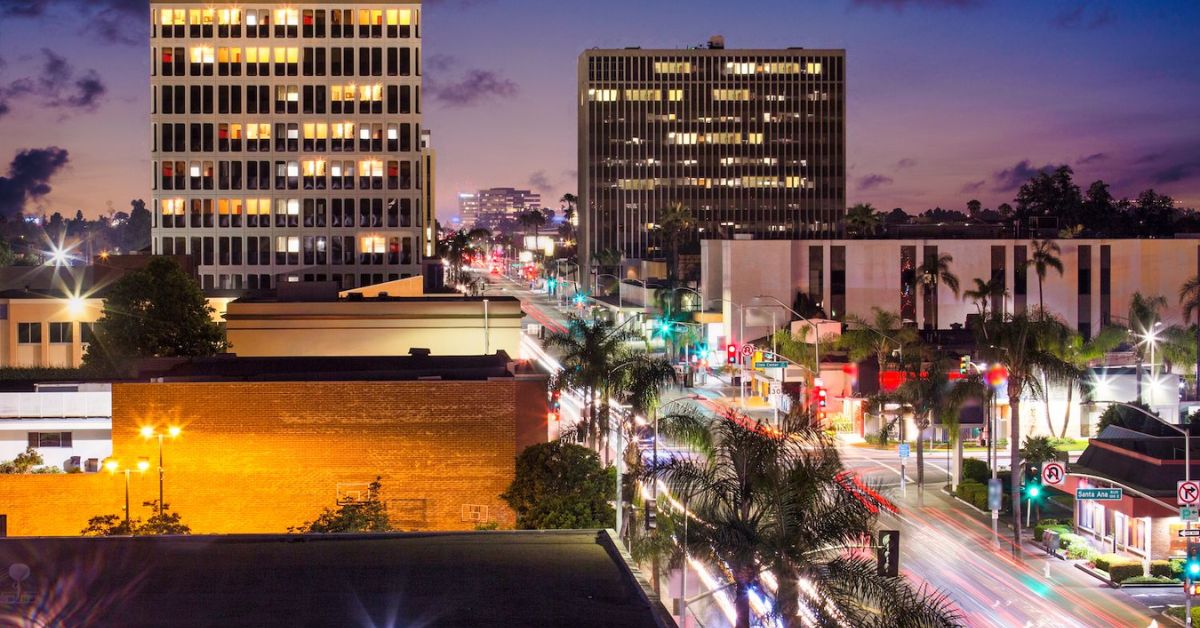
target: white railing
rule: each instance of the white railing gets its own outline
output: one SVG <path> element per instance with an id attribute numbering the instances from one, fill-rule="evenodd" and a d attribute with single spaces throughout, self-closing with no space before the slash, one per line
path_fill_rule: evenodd
<path id="1" fill-rule="evenodd" d="M 112 395 L 110 391 L 102 392 L 44 392 L 0 393 L 0 418 L 109 418 L 112 414 Z"/>

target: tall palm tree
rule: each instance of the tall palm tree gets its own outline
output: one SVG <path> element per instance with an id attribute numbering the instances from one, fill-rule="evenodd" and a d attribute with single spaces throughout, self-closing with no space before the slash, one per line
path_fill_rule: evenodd
<path id="1" fill-rule="evenodd" d="M 958 277 L 949 270 L 954 257 L 944 253 L 936 256 L 927 256 L 925 260 L 916 270 L 921 283 L 927 309 L 932 308 L 933 316 L 931 321 L 935 332 L 938 328 L 938 313 L 937 290 L 939 284 L 944 284 L 958 297 L 960 291 Z"/>
<path id="2" fill-rule="evenodd" d="M 1128 327 L 1129 339 L 1133 347 L 1137 362 L 1136 393 L 1136 398 L 1139 403 L 1143 402 L 1142 388 L 1142 374 L 1144 363 L 1150 350 L 1151 343 L 1147 341 L 1147 336 L 1156 336 L 1162 321 L 1162 310 L 1167 307 L 1167 299 L 1162 296 L 1146 296 L 1136 291 L 1131 298 L 1128 313 Z"/>
<path id="3" fill-rule="evenodd" d="M 532 230 L 535 236 L 535 250 L 541 250 L 539 230 L 546 224 L 546 216 L 540 211 L 536 209 L 531 209 L 519 215 L 518 221 L 526 230 L 525 236 L 527 237 L 528 231 Z"/>
<path id="4" fill-rule="evenodd" d="M 853 315 L 847 316 L 847 323 L 859 329 L 846 329 L 838 339 L 839 346 L 849 352 L 850 359 L 857 362 L 873 356 L 877 361 L 879 370 L 879 390 L 883 391 L 883 377 L 886 363 L 893 354 L 902 351 L 905 346 L 916 342 L 917 334 L 911 327 L 903 326 L 900 314 L 873 306 L 871 319 L 866 319 Z"/>
<path id="5" fill-rule="evenodd" d="M 1027 394 L 1035 397 L 1044 394 L 1043 383 L 1052 385 L 1074 381 L 1078 376 L 1077 368 L 1054 353 L 1050 347 L 1062 340 L 1069 332 L 1061 322 L 1052 318 L 1031 318 L 1026 312 L 984 322 L 978 341 L 985 358 L 990 362 L 1004 365 L 1008 372 L 1007 392 L 1010 406 L 1011 489 L 1014 496 L 1019 495 L 1021 476 L 1020 439 L 1020 413 L 1022 401 Z M 1014 537 L 1019 544 L 1021 536 L 1020 500 L 1014 498 L 1012 502 Z"/>
<path id="6" fill-rule="evenodd" d="M 617 272 L 618 268 L 621 264 L 624 256 L 621 250 L 613 248 L 599 250 L 593 257 L 594 263 L 602 273 L 604 271 L 612 270 L 614 275 L 620 275 L 621 273 Z"/>
<path id="7" fill-rule="evenodd" d="M 843 219 L 843 223 L 848 236 L 852 234 L 856 237 L 862 238 L 868 235 L 874 235 L 879 229 L 883 222 L 883 217 L 870 203 L 858 203 L 848 209 Z"/>
<path id="8" fill-rule="evenodd" d="M 1031 251 L 1030 256 L 1026 263 L 1027 267 L 1033 267 L 1038 280 L 1039 306 L 1040 316 L 1045 317 L 1043 286 L 1044 280 L 1050 269 L 1056 270 L 1061 277 L 1064 271 L 1064 266 L 1059 256 L 1062 252 L 1060 247 L 1054 240 L 1048 239 L 1041 240 L 1035 239 L 1031 241 Z"/>
<path id="9" fill-rule="evenodd" d="M 935 353 L 932 360 L 923 368 L 918 369 L 918 376 L 907 379 L 898 390 L 898 399 L 913 412 L 914 421 L 917 427 L 917 482 L 919 490 L 924 488 L 924 445 L 926 432 L 936 420 L 945 423 L 952 412 L 957 412 L 957 399 L 951 395 L 952 386 L 948 376 L 944 357 Z M 958 417 L 953 417 L 956 424 Z"/>
<path id="10" fill-rule="evenodd" d="M 963 454 L 960 414 L 961 408 L 970 400 L 977 400 L 984 405 L 990 404 L 994 391 L 987 383 L 981 373 L 971 372 L 964 377 L 954 381 L 950 385 L 950 390 L 947 396 L 947 407 L 942 415 L 942 419 L 947 428 L 950 442 L 955 448 L 953 472 L 951 476 L 951 489 L 956 492 L 961 481 Z"/>
<path id="11" fill-rule="evenodd" d="M 673 203 L 664 210 L 658 220 L 658 226 L 667 258 L 667 282 L 672 282 L 678 278 L 678 252 L 681 241 L 689 240 L 696 227 L 696 220 L 690 209 L 679 203 Z"/>
<path id="12" fill-rule="evenodd" d="M 572 315 L 568 318 L 566 330 L 548 333 L 544 342 L 547 348 L 554 348 L 560 350 L 562 370 L 552 378 L 551 388 L 558 390 L 568 387 L 579 388 L 586 402 L 585 415 L 579 427 L 581 435 L 586 435 L 588 444 L 594 448 L 598 445 L 601 429 L 600 414 L 594 401 L 597 393 L 605 389 L 612 370 L 625 356 L 625 343 L 641 338 L 637 333 L 617 326 L 606 318 L 583 318 Z M 602 402 L 607 406 L 607 398 Z"/>
<path id="13" fill-rule="evenodd" d="M 1194 344 L 1196 353 L 1195 374 L 1195 395 L 1200 399 L 1200 274 L 1190 278 L 1184 283 L 1179 292 L 1179 301 L 1183 309 L 1185 321 L 1191 319 L 1193 315 L 1197 315 L 1198 321 L 1192 328 L 1194 336 Z"/>
<path id="14" fill-rule="evenodd" d="M 801 608 L 818 618 L 818 623 L 864 626 L 926 625 L 952 626 L 961 619 L 941 594 L 913 590 L 904 578 L 879 577 L 874 561 L 856 556 L 850 548 L 870 546 L 877 508 L 886 503 L 879 495 L 850 479 L 829 436 L 815 426 L 811 416 L 789 415 L 780 430 L 768 430 L 746 417 L 730 413 L 710 420 L 692 415 L 674 415 L 666 430 L 682 442 L 690 444 L 699 455 L 677 456 L 650 466 L 647 476 L 664 480 L 671 491 L 685 502 L 697 520 L 679 538 L 690 554 L 725 567 L 733 582 L 737 627 L 749 627 L 751 620 L 749 595 L 752 588 L 763 588 L 761 574 L 769 570 L 777 577 L 776 612 L 788 626 L 800 626 Z"/>

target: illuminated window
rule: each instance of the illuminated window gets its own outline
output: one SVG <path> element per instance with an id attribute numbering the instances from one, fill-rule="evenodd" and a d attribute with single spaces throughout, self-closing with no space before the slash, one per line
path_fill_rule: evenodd
<path id="1" fill-rule="evenodd" d="M 656 188 L 659 180 L 651 178 L 652 179 L 618 179 L 618 189 L 627 190 L 652 190 Z"/>
<path id="2" fill-rule="evenodd" d="M 660 101 L 662 95 L 660 90 L 653 89 L 626 89 L 624 95 L 626 100 L 631 101 Z"/>
<path id="3" fill-rule="evenodd" d="M 165 26 L 182 26 L 186 24 L 187 12 L 183 9 L 163 9 L 161 12 L 161 24 Z"/>
<path id="4" fill-rule="evenodd" d="M 298 26 L 300 21 L 300 11 L 297 9 L 285 8 L 275 10 L 275 22 L 277 26 Z"/>
<path id="5" fill-rule="evenodd" d="M 295 64 L 299 62 L 299 48 L 284 48 L 278 47 L 274 49 L 274 59 L 276 63 L 288 63 Z"/>
<path id="6" fill-rule="evenodd" d="M 764 63 L 761 67 L 763 73 L 776 74 L 799 74 L 801 70 L 801 64 L 794 62 L 774 62 L 772 63 Z"/>
<path id="7" fill-rule="evenodd" d="M 354 135 L 354 130 L 355 124 L 351 122 L 344 123 L 334 123 L 332 126 L 332 139 L 353 139 Z"/>
<path id="8" fill-rule="evenodd" d="M 402 25 L 403 26 L 409 26 L 411 23 L 411 10 L 406 9 L 400 10 L 390 9 L 386 11 L 387 19 L 387 25 L 392 26 Z"/>
<path id="9" fill-rule="evenodd" d="M 381 26 L 383 23 L 383 10 L 375 10 L 361 9 L 359 12 L 359 25 Z"/>
<path id="10" fill-rule="evenodd" d="M 808 62 L 806 65 L 806 72 L 809 74 L 818 74 L 818 75 L 822 73 L 822 64 L 819 62 Z"/>
<path id="11" fill-rule="evenodd" d="M 713 89 L 713 99 L 717 101 L 750 101 L 750 89 Z"/>
<path id="12" fill-rule="evenodd" d="M 678 62 L 659 61 L 654 63 L 654 72 L 657 74 L 686 74 L 691 73 L 692 68 L 691 63 L 686 61 Z"/>
<path id="13" fill-rule="evenodd" d="M 242 13 L 241 9 L 234 8 L 232 9 L 222 9 L 218 10 L 218 25 L 240 25 L 242 21 Z"/>
<path id="14" fill-rule="evenodd" d="M 282 252 L 298 254 L 300 249 L 299 237 L 295 236 L 288 237 L 286 236 L 276 236 L 276 251 L 282 253 Z"/>
<path id="15" fill-rule="evenodd" d="M 248 199 L 246 202 L 246 211 L 247 215 L 269 215 L 270 211 L 270 199 Z"/>
<path id="16" fill-rule="evenodd" d="M 304 139 L 326 139 L 328 136 L 328 128 L 326 123 L 304 123 Z"/>
<path id="17" fill-rule="evenodd" d="M 761 145 L 763 142 L 763 133 L 747 133 L 747 143 L 750 144 Z"/>
<path id="18" fill-rule="evenodd" d="M 306 160 L 302 162 L 302 168 L 303 176 L 308 177 L 318 176 L 323 177 L 326 175 L 326 162 L 323 160 Z"/>
<path id="19" fill-rule="evenodd" d="M 693 145 L 698 143 L 698 133 L 691 133 L 669 132 L 667 135 L 667 144 L 686 145 Z"/>
<path id="20" fill-rule="evenodd" d="M 251 123 L 246 125 L 247 138 L 253 140 L 268 140 L 271 136 L 270 123 Z"/>
<path id="21" fill-rule="evenodd" d="M 163 215 L 175 215 L 182 216 L 185 212 L 185 203 L 184 199 L 164 199 L 162 202 L 162 211 Z"/>
<path id="22" fill-rule="evenodd" d="M 333 101 L 355 101 L 356 85 L 334 85 L 331 89 L 331 96 Z"/>
<path id="23" fill-rule="evenodd" d="M 368 86 L 365 85 L 358 88 L 359 95 L 358 100 L 361 102 L 378 102 L 383 100 L 383 85 L 374 85 Z M 353 90 L 353 85 L 349 87 Z M 348 101 L 353 98 L 347 98 Z"/>
<path id="24" fill-rule="evenodd" d="M 668 92 L 668 100 L 674 102 L 678 102 L 683 100 L 683 89 L 669 89 Z"/>
<path id="25" fill-rule="evenodd" d="M 725 65 L 725 70 L 727 74 L 749 75 L 757 73 L 757 64 L 753 63 L 743 63 L 727 62 Z"/>
<path id="26" fill-rule="evenodd" d="M 590 101 L 609 102 L 613 102 L 619 100 L 619 91 L 615 89 L 588 89 L 588 97 Z"/>
<path id="27" fill-rule="evenodd" d="M 213 48 L 209 47 L 193 47 L 190 52 L 191 56 L 191 63 L 198 63 L 211 64 L 215 62 L 215 53 Z"/>
<path id="28" fill-rule="evenodd" d="M 366 177 L 382 178 L 383 175 L 384 165 L 382 161 L 377 159 L 368 159 L 359 161 L 359 176 Z"/>
<path id="29" fill-rule="evenodd" d="M 387 252 L 387 247 L 386 238 L 382 236 L 362 236 L 360 239 L 360 252 L 374 254 L 382 254 Z"/>

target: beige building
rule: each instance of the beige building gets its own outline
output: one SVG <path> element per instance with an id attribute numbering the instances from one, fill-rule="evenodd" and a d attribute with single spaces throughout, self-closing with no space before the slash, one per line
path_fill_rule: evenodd
<path id="1" fill-rule="evenodd" d="M 699 290 L 707 301 L 720 297 L 728 301 L 709 305 L 723 309 L 727 338 L 739 327 L 739 307 L 730 301 L 748 306 L 745 327 L 748 339 L 768 334 L 770 299 L 754 299 L 764 294 L 792 305 L 798 293 L 805 293 L 832 318 L 841 320 L 848 314 L 868 317 L 873 306 L 893 311 L 920 327 L 946 329 L 965 324 L 967 316 L 978 312 L 978 304 L 957 296 L 942 283 L 927 299 L 917 269 L 927 257 L 951 255 L 950 270 L 958 277 L 963 291 L 972 289 L 977 278 L 987 281 L 994 277 L 1001 278 L 1007 296 L 987 304 L 990 311 L 1018 312 L 1037 306 L 1043 297 L 1045 308 L 1085 335 L 1092 335 L 1109 322 L 1124 322 L 1133 293 L 1167 298 L 1164 323 L 1187 325 L 1177 299 L 1181 285 L 1200 271 L 1200 239 L 1057 239 L 1065 272 L 1049 270 L 1040 292 L 1036 272 L 1026 265 L 1033 249 L 1029 240 L 1001 239 L 890 239 L 882 240 L 778 241 L 704 241 L 702 247 L 702 280 Z"/>
<path id="2" fill-rule="evenodd" d="M 226 313 L 228 338 L 233 352 L 242 357 L 273 356 L 406 356 L 412 349 L 427 349 L 435 356 L 493 354 L 501 350 L 512 356 L 520 356 L 521 320 L 523 316 L 519 300 L 512 297 L 390 296 L 353 292 L 336 299 L 295 301 L 244 298 L 231 302 Z"/>
<path id="3" fill-rule="evenodd" d="M 101 299 L 69 296 L 59 291 L 7 290 L 0 293 L 0 367 L 74 367 L 79 365 L 91 339 L 91 325 L 99 318 L 103 304 Z"/>

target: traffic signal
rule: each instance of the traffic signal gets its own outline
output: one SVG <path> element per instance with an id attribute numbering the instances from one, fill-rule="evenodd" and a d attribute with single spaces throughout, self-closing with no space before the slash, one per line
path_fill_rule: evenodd
<path id="1" fill-rule="evenodd" d="M 823 408 L 827 407 L 827 390 L 823 387 L 816 388 L 816 393 L 818 405 L 819 408 Z"/>
<path id="2" fill-rule="evenodd" d="M 546 283 L 548 292 L 552 294 L 556 292 L 557 280 L 554 278 L 549 278 Z"/>
<path id="3" fill-rule="evenodd" d="M 1032 502 L 1040 499 L 1043 492 L 1041 482 L 1041 471 L 1040 466 L 1034 465 L 1028 465 L 1025 470 L 1025 479 L 1024 486 L 1026 499 Z"/>
<path id="4" fill-rule="evenodd" d="M 657 528 L 656 514 L 657 515 L 656 499 L 646 499 L 644 502 L 644 514 L 645 530 L 653 530 Z"/>
<path id="5" fill-rule="evenodd" d="M 880 577 L 899 577 L 899 550 L 900 532 L 896 530 L 880 530 L 878 536 L 878 545 L 876 546 L 877 572 Z"/>
<path id="6" fill-rule="evenodd" d="M 1189 540 L 1187 546 L 1187 556 L 1184 567 L 1184 574 L 1186 579 L 1189 583 L 1200 580 L 1200 542 Z"/>
<path id="7" fill-rule="evenodd" d="M 733 343 L 729 343 L 727 346 L 727 363 L 732 364 L 737 363 L 739 354 L 739 349 L 737 345 Z"/>
<path id="8" fill-rule="evenodd" d="M 964 376 L 968 374 L 969 368 L 971 364 L 970 357 L 969 355 L 964 355 L 960 357 L 960 374 Z"/>
<path id="9" fill-rule="evenodd" d="M 548 422 L 553 422 L 560 419 L 560 400 L 561 392 L 555 389 L 551 394 L 550 400 L 548 406 Z"/>

